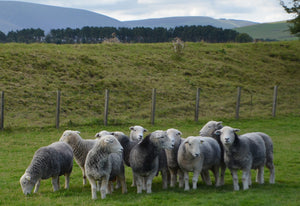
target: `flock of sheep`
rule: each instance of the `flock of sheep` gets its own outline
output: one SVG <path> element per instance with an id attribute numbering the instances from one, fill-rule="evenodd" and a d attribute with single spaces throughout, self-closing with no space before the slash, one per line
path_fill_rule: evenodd
<path id="1" fill-rule="evenodd" d="M 44 147 L 39 148 L 35 153 L 29 166 L 20 180 L 21 187 L 25 195 L 30 194 L 34 187 L 34 194 L 38 191 L 41 180 L 52 177 L 53 191 L 59 190 L 59 176 L 65 175 L 65 188 L 69 188 L 69 180 L 73 165 L 73 157 L 82 170 L 83 180 L 83 185 L 87 184 L 87 178 L 91 186 L 92 199 L 97 199 L 97 191 L 100 191 L 102 199 L 112 192 L 114 188 L 122 187 L 122 193 L 127 193 L 124 164 L 132 168 L 133 177 L 132 186 L 136 186 L 138 194 L 144 190 L 148 193 L 152 193 L 152 179 L 161 172 L 164 190 L 169 186 L 174 187 L 177 183 L 186 190 L 190 190 L 189 179 L 189 172 L 193 172 L 192 188 L 196 190 L 199 174 L 206 185 L 212 185 L 209 170 L 213 172 L 216 187 L 224 184 L 224 178 L 226 167 L 231 171 L 234 190 L 239 190 L 237 170 L 242 170 L 242 182 L 244 191 L 251 185 L 251 169 L 257 169 L 256 181 L 260 184 L 264 184 L 264 165 L 270 170 L 270 184 L 275 183 L 275 170 L 273 160 L 273 144 L 271 139 L 267 134 L 259 132 L 248 133 L 241 135 L 236 134 L 239 130 L 227 126 L 223 126 L 222 122 L 210 121 L 200 130 L 199 135 L 182 138 L 182 134 L 179 130 L 171 128 L 166 131 L 158 130 L 148 134 L 144 139 L 144 133 L 148 131 L 141 126 L 134 126 L 130 127 L 131 132 L 129 137 L 122 132 L 114 132 L 102 131 L 96 134 L 94 139 L 83 139 L 78 131 L 65 130 L 59 141 Z"/>

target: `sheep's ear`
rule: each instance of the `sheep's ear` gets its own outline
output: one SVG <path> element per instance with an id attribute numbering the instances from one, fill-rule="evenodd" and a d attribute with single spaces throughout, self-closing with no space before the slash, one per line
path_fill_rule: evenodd
<path id="1" fill-rule="evenodd" d="M 182 132 L 180 132 L 177 134 L 181 136 L 182 134 Z"/>
<path id="2" fill-rule="evenodd" d="M 100 137 L 100 134 L 98 133 L 94 136 L 96 137 Z"/>
<path id="3" fill-rule="evenodd" d="M 31 179 L 31 177 L 27 175 L 26 177 L 25 175 L 25 179 L 28 181 L 32 180 Z"/>
<path id="4" fill-rule="evenodd" d="M 214 134 L 219 136 L 220 134 L 221 136 L 221 131 L 220 130 L 216 130 L 214 133 Z"/>
<path id="5" fill-rule="evenodd" d="M 133 130 L 135 128 L 132 126 L 128 129 Z"/>
<path id="6" fill-rule="evenodd" d="M 75 133 L 80 134 L 80 131 L 74 131 Z"/>
<path id="7" fill-rule="evenodd" d="M 222 123 L 224 122 L 221 121 L 219 122 L 217 122 L 217 128 L 220 129 L 223 127 Z"/>
<path id="8" fill-rule="evenodd" d="M 146 129 L 144 129 L 144 132 L 148 132 L 148 130 Z"/>
<path id="9" fill-rule="evenodd" d="M 234 133 L 235 132 L 239 132 L 240 130 L 241 129 L 233 128 Z"/>

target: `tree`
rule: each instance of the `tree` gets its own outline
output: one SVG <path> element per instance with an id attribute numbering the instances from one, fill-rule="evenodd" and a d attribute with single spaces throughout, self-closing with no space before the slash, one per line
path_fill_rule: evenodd
<path id="1" fill-rule="evenodd" d="M 284 3 L 285 2 L 281 0 L 280 2 L 283 7 L 287 13 L 291 14 L 295 14 L 296 17 L 294 19 L 287 21 L 293 25 L 291 25 L 289 26 L 291 34 L 293 34 L 299 37 L 300 37 L 300 15 L 299 17 L 300 9 L 300 0 L 293 0 L 293 1 L 288 3 L 288 5 Z"/>
<path id="2" fill-rule="evenodd" d="M 236 38 L 236 42 L 242 43 L 253 42 L 253 38 L 246 33 L 241 33 L 237 35 Z"/>

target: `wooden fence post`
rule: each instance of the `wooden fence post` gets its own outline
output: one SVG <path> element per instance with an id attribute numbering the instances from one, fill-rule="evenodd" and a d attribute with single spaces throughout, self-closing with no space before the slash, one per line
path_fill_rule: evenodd
<path id="1" fill-rule="evenodd" d="M 237 90 L 237 95 L 236 110 L 236 115 L 235 117 L 238 121 L 239 117 L 240 103 L 241 91 L 241 87 L 238 87 Z"/>
<path id="2" fill-rule="evenodd" d="M 56 128 L 59 129 L 60 117 L 60 105 L 61 93 L 58 89 L 57 93 L 57 97 L 56 112 Z"/>
<path id="3" fill-rule="evenodd" d="M 151 114 L 151 124 L 154 125 L 155 119 L 156 102 L 156 90 L 154 87 L 152 90 L 152 99 Z"/>
<path id="4" fill-rule="evenodd" d="M 109 99 L 109 91 L 107 88 L 105 91 L 105 99 L 104 114 L 104 125 L 107 126 L 108 116 Z"/>
<path id="5" fill-rule="evenodd" d="M 273 101 L 272 116 L 275 117 L 276 115 L 276 110 L 277 104 L 277 100 L 278 86 L 277 85 L 275 86 L 274 87 Z"/>
<path id="6" fill-rule="evenodd" d="M 198 121 L 199 113 L 199 106 L 200 92 L 200 88 L 197 88 L 196 96 L 196 100 L 195 113 L 195 121 L 197 122 Z"/>
<path id="7" fill-rule="evenodd" d="M 4 128 L 4 91 L 1 91 L 1 119 L 0 122 L 1 120 L 0 126 L 2 131 Z"/>

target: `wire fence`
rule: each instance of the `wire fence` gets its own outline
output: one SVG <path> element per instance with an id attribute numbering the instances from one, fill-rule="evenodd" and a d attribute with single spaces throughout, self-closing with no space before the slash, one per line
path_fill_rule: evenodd
<path id="1" fill-rule="evenodd" d="M 275 86 L 270 87 L 258 92 L 243 88 L 236 88 L 232 87 L 220 89 L 212 88 L 189 90 L 184 88 L 171 92 L 167 90 L 154 89 L 144 90 L 110 90 L 82 92 L 82 91 L 59 91 L 36 92 L 27 90 L 22 92 L 20 97 L 15 96 L 13 91 L 9 91 L 1 92 L 1 129 L 19 127 L 46 127 L 50 126 L 57 127 L 64 125 L 79 125 L 86 124 L 113 125 L 121 123 L 132 123 L 136 121 L 145 121 L 154 124 L 156 120 L 192 120 L 197 121 L 200 119 L 244 118 L 276 116 L 294 114 L 300 114 L 300 87 L 295 87 L 287 89 Z"/>

